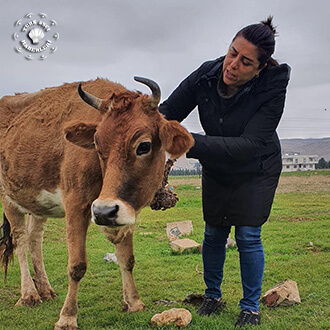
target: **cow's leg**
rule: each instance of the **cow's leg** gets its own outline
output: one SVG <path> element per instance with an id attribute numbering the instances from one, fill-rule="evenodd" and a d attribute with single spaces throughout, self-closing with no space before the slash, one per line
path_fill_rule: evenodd
<path id="1" fill-rule="evenodd" d="M 47 219 L 45 218 L 37 218 L 31 215 L 27 215 L 27 227 L 29 238 L 30 255 L 34 269 L 34 277 L 35 285 L 40 296 L 42 300 L 47 300 L 57 297 L 49 282 L 44 266 L 42 250 L 43 232 L 44 225 Z"/>
<path id="2" fill-rule="evenodd" d="M 32 306 L 36 305 L 42 302 L 40 297 L 36 289 L 29 270 L 27 255 L 28 247 L 28 237 L 24 219 L 24 214 L 19 211 L 16 207 L 9 203 L 5 202 L 3 204 L 3 208 L 11 227 L 11 232 L 13 243 L 18 260 L 20 268 L 21 278 L 21 296 L 15 306 L 24 305 Z"/>
<path id="3" fill-rule="evenodd" d="M 129 231 L 119 243 L 115 244 L 115 252 L 120 268 L 122 277 L 123 291 L 124 304 L 123 308 L 125 311 L 132 312 L 140 311 L 144 309 L 144 305 L 141 301 L 138 293 L 136 288 L 133 276 L 133 268 L 135 263 L 134 259 L 133 250 L 133 232 Z"/>
<path id="4" fill-rule="evenodd" d="M 89 220 L 89 215 L 88 217 L 70 212 L 67 211 L 66 226 L 68 250 L 69 257 L 68 264 L 68 283 L 69 281 L 68 292 L 64 304 L 61 310 L 59 320 L 55 325 L 54 329 L 63 329 L 70 330 L 77 329 L 77 320 L 78 310 L 77 299 L 79 283 L 86 271 L 87 267 L 86 244 L 86 236 Z"/>

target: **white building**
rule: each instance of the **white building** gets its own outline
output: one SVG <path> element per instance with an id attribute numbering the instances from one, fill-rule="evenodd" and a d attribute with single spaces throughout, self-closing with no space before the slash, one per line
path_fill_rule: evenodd
<path id="1" fill-rule="evenodd" d="M 304 171 L 308 171 L 315 170 L 315 166 L 318 162 L 318 156 L 316 155 L 301 155 L 298 153 L 294 152 L 286 153 L 282 155 L 282 166 L 283 164 L 282 172 Z"/>

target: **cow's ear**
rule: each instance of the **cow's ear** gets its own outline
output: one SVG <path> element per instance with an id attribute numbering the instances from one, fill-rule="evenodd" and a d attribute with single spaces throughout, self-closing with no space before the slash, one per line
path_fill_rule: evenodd
<path id="1" fill-rule="evenodd" d="M 160 138 L 162 142 L 163 148 L 164 146 L 166 152 L 170 154 L 171 158 L 178 158 L 184 154 L 189 151 L 189 149 L 194 145 L 194 140 L 191 134 L 182 126 L 176 121 L 168 121 L 164 119 L 160 128 Z"/>
<path id="2" fill-rule="evenodd" d="M 96 123 L 86 123 L 78 122 L 72 123 L 72 122 L 67 124 L 64 128 L 64 130 L 65 138 L 72 143 L 78 146 L 89 149 L 94 148 L 94 135 L 96 131 L 97 125 Z"/>

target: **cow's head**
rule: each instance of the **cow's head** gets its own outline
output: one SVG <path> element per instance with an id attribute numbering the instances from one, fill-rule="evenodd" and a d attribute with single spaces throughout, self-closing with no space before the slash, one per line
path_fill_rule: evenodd
<path id="1" fill-rule="evenodd" d="M 103 176 L 103 185 L 99 196 L 92 204 L 92 221 L 99 225 L 108 226 L 119 226 L 135 223 L 136 215 L 144 206 L 149 205 L 161 183 L 163 176 L 165 160 L 165 152 L 169 153 L 172 158 L 178 158 L 189 150 L 193 144 L 193 137 L 178 122 L 166 120 L 158 111 L 158 104 L 160 100 L 160 88 L 156 83 L 148 79 L 135 77 L 135 80 L 147 85 L 152 91 L 152 96 L 144 95 L 138 92 L 125 91 L 120 93 L 113 93 L 106 99 L 100 99 L 82 90 L 80 83 L 78 89 L 81 99 L 101 112 L 102 118 L 101 123 L 86 123 L 78 122 L 69 124 L 65 129 L 66 139 L 75 144 L 85 148 L 94 148 L 98 154 Z"/>

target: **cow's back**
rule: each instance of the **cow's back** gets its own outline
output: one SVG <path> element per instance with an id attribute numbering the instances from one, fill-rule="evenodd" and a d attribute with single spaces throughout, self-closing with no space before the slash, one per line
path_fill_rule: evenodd
<path id="1" fill-rule="evenodd" d="M 21 93 L 11 96 L 5 96 L 0 99 L 0 139 L 6 135 L 8 130 L 14 127 L 18 128 L 27 127 L 27 123 L 34 128 L 40 124 L 45 123 L 50 126 L 68 121 L 71 118 L 79 119 L 80 118 L 85 119 L 90 117 L 95 118 L 99 118 L 98 113 L 94 111 L 85 103 L 80 99 L 77 90 L 78 83 L 71 83 L 56 87 L 47 88 L 38 92 L 30 93 Z M 104 79 L 99 79 L 83 83 L 84 89 L 89 92 L 101 98 L 105 98 L 109 96 L 111 92 L 118 92 L 125 91 L 124 87 Z"/>
<path id="2" fill-rule="evenodd" d="M 66 123 L 75 120 L 91 122 L 98 122 L 101 117 L 99 112 L 89 106 L 80 99 L 77 90 L 77 82 L 52 88 L 48 88 L 36 93 L 26 93 L 3 97 L 0 101 L 0 150 L 1 172 L 0 181 L 2 193 L 19 202 L 24 207 L 32 203 L 34 198 L 42 191 L 54 192 L 60 186 L 60 170 L 65 156 L 65 152 L 70 153 L 70 148 L 80 148 L 70 144 L 64 139 L 63 128 Z M 106 98 L 110 92 L 123 90 L 123 86 L 101 79 L 84 83 L 85 90 L 101 98 Z M 88 152 L 81 149 L 82 154 Z"/>

